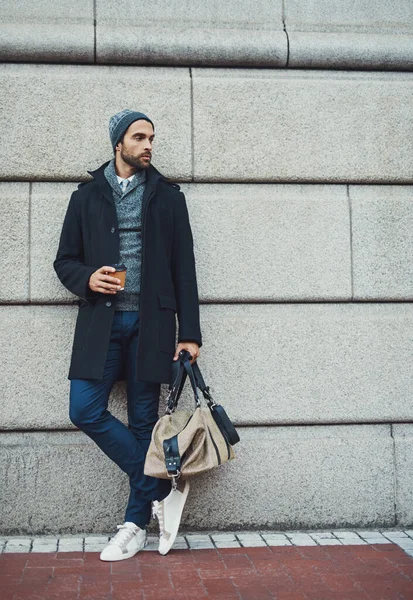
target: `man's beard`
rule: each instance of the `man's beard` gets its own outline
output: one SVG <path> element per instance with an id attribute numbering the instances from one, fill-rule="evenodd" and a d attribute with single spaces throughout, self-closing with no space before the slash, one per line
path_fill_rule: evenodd
<path id="1" fill-rule="evenodd" d="M 150 161 L 146 161 L 142 160 L 141 156 L 147 156 L 147 153 L 143 153 L 137 157 L 130 154 L 122 148 L 120 153 L 122 158 L 125 163 L 134 168 L 142 170 L 143 169 L 148 169 L 150 165 Z"/>

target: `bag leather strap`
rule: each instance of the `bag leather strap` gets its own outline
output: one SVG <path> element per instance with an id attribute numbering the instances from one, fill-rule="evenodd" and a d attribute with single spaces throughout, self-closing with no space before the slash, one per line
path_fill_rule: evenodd
<path id="1" fill-rule="evenodd" d="M 211 389 L 206 385 L 199 367 L 196 361 L 191 365 L 189 360 L 191 356 L 188 351 L 182 350 L 179 354 L 179 360 L 173 361 L 171 382 L 168 389 L 169 393 L 168 404 L 168 410 L 172 411 L 176 408 L 186 380 L 187 375 L 189 375 L 194 394 L 195 403 L 199 406 L 199 399 L 196 387 L 202 392 L 204 398 L 207 402 L 209 406 L 214 403 L 209 391 Z"/>
<path id="2" fill-rule="evenodd" d="M 210 388 L 205 383 L 199 367 L 196 361 L 192 364 L 192 368 L 195 378 L 197 387 L 199 388 L 208 404 L 209 405 L 213 403 L 212 398 L 209 392 Z"/>
<path id="3" fill-rule="evenodd" d="M 172 369 L 172 382 L 169 386 L 169 393 L 167 405 L 167 412 L 173 412 L 176 408 L 187 376 L 188 374 L 194 394 L 194 398 L 196 406 L 200 406 L 200 403 L 195 380 L 190 362 L 191 355 L 188 351 L 182 350 L 179 354 L 179 359 L 173 362 Z"/>
<path id="4" fill-rule="evenodd" d="M 169 393 L 167 401 L 167 412 L 172 412 L 176 407 L 184 385 L 186 377 L 186 372 L 182 362 L 179 360 L 173 362 L 172 369 L 172 377 L 171 382 L 168 389 Z"/>
<path id="5" fill-rule="evenodd" d="M 193 370 L 193 368 L 189 360 L 185 360 L 184 365 L 185 370 L 190 380 L 191 385 L 194 393 L 194 397 L 197 405 L 199 405 L 199 397 L 198 395 L 196 382 Z"/>
<path id="6" fill-rule="evenodd" d="M 163 441 L 163 447 L 164 451 L 166 468 L 169 476 L 174 477 L 178 476 L 180 471 L 181 465 L 181 458 L 179 452 L 178 439 L 176 435 L 171 438 L 167 439 Z"/>
<path id="7" fill-rule="evenodd" d="M 241 440 L 234 426 L 228 416 L 224 408 L 220 405 L 215 403 L 209 392 L 209 387 L 205 385 L 201 372 L 196 362 L 196 361 L 191 365 L 189 361 L 185 361 L 184 365 L 191 382 L 193 389 L 195 384 L 202 392 L 214 419 L 218 426 L 221 432 L 228 442 L 233 445 Z"/>

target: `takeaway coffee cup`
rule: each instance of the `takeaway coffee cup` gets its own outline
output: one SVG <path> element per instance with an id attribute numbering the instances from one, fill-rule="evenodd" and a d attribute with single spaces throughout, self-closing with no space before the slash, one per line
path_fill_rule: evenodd
<path id="1" fill-rule="evenodd" d="M 126 278 L 126 274 L 127 268 L 124 264 L 112 264 L 108 266 L 113 266 L 116 270 L 116 272 L 113 272 L 107 273 L 111 276 L 120 279 L 121 283 L 120 282 L 121 287 L 120 291 L 124 290 Z"/>

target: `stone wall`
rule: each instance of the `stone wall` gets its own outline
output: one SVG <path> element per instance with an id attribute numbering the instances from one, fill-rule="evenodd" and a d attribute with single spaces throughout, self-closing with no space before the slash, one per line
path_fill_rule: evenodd
<path id="1" fill-rule="evenodd" d="M 112 156 L 107 130 L 109 117 L 126 106 L 148 113 L 157 125 L 154 166 L 179 182 L 186 195 L 194 237 L 204 342 L 199 363 L 215 398 L 224 404 L 241 434 L 237 460 L 196 481 L 184 512 L 183 526 L 192 529 L 234 529 L 413 525 L 412 475 L 413 453 L 413 275 L 413 4 L 408 0 L 321 0 L 133 1 L 51 0 L 0 2 L 0 138 L 0 258 L 4 280 L 0 290 L 1 371 L 0 414 L 0 532 L 8 534 L 109 531 L 122 519 L 128 486 L 126 477 L 69 419 L 67 374 L 76 311 L 75 298 L 59 283 L 52 266 L 69 196 L 86 174 Z M 114 386 L 110 409 L 126 422 L 124 385 Z"/>

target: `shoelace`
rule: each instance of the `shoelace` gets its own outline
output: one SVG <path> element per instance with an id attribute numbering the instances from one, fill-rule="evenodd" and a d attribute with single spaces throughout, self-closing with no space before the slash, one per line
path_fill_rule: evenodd
<path id="1" fill-rule="evenodd" d="M 164 532 L 164 519 L 163 502 L 155 501 L 153 501 L 152 512 L 153 518 L 157 518 L 159 522 L 160 536 L 162 536 Z"/>
<path id="2" fill-rule="evenodd" d="M 109 544 L 114 544 L 119 545 L 122 547 L 126 546 L 135 534 L 135 533 L 130 527 L 123 525 L 117 525 L 117 529 L 119 530 L 115 536 L 110 540 Z"/>

